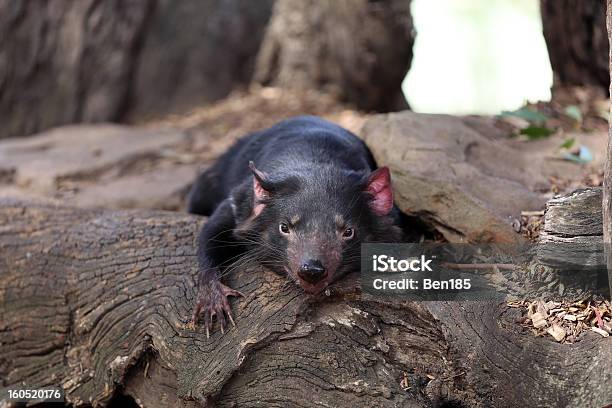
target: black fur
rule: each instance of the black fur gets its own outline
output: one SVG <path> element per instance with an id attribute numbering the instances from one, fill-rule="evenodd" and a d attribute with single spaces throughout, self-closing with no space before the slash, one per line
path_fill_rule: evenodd
<path id="1" fill-rule="evenodd" d="M 201 297 L 211 297 L 210 288 L 217 285 L 222 272 L 252 261 L 258 262 L 279 273 L 286 274 L 304 287 L 304 282 L 299 280 L 294 273 L 296 266 L 310 257 L 330 259 L 330 283 L 346 273 L 359 268 L 359 251 L 361 242 L 400 241 L 399 212 L 395 207 L 387 216 L 374 215 L 369 203 L 372 198 L 365 190 L 370 175 L 377 165 L 366 145 L 349 131 L 319 118 L 304 116 L 286 120 L 266 130 L 254 133 L 240 140 L 220 158 L 213 166 L 198 177 L 188 197 L 188 212 L 211 216 L 199 236 L 198 256 L 200 267 L 199 283 L 202 294 L 193 319 L 197 319 L 200 309 L 213 308 L 220 320 L 222 311 Z M 255 217 L 254 175 L 249 167 L 250 160 L 265 177 L 260 183 L 267 193 L 261 202 L 263 210 Z M 291 236 L 279 232 L 280 222 L 291 225 Z M 354 229 L 354 237 L 348 241 L 341 237 L 348 227 Z M 344 220 L 344 225 L 338 225 L 338 219 Z"/>

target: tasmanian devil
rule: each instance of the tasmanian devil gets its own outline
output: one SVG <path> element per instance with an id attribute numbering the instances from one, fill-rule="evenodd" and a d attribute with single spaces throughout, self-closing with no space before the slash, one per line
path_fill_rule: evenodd
<path id="1" fill-rule="evenodd" d="M 257 262 L 280 274 L 285 274 L 308 293 L 318 293 L 347 272 L 358 270 L 360 263 L 360 243 L 400 241 L 399 212 L 394 205 L 389 171 L 387 167 L 377 168 L 368 147 L 351 132 L 317 117 L 304 116 L 285 120 L 266 130 L 251 134 L 240 140 L 211 167 L 198 177 L 188 197 L 188 212 L 211 216 L 199 235 L 197 252 L 199 265 L 198 296 L 193 315 L 193 323 L 203 316 L 207 336 L 216 315 L 223 332 L 226 316 L 233 323 L 228 297 L 243 295 L 220 282 L 222 274 L 251 262 Z"/>

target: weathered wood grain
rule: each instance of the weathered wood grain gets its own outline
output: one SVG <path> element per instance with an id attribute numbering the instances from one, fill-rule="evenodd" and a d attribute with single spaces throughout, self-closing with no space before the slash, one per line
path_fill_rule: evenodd
<path id="1" fill-rule="evenodd" d="M 546 206 L 545 221 L 543 236 L 553 239 L 558 239 L 560 240 L 564 238 L 577 240 L 592 237 L 600 242 L 603 231 L 601 203 L 603 193 L 601 188 L 589 188 L 577 190 L 567 195 L 556 197 L 548 201 Z"/>
<path id="2" fill-rule="evenodd" d="M 237 325 L 224 335 L 216 331 L 208 340 L 201 330 L 188 328 L 196 276 L 195 239 L 203 219 L 176 213 L 86 210 L 5 200 L 0 202 L 0 389 L 24 383 L 30 386 L 61 385 L 66 389 L 68 401 L 76 406 L 105 406 L 118 393 L 130 394 L 143 407 L 216 405 L 223 406 L 335 406 L 428 407 L 443 401 L 457 400 L 465 407 L 567 406 L 600 407 L 612 402 L 609 387 L 612 377 L 610 341 L 593 334 L 576 344 L 565 345 L 517 331 L 517 310 L 489 302 L 404 302 L 379 299 L 359 293 L 351 276 L 332 286 L 330 296 L 308 297 L 282 277 L 260 269 L 244 269 L 229 277 L 230 285 L 247 295 L 233 302 Z"/>
<path id="3" fill-rule="evenodd" d="M 552 266 L 565 268 L 571 267 L 598 269 L 607 268 L 603 248 L 602 188 L 590 188 L 577 190 L 569 194 L 551 199 L 547 202 L 543 230 L 540 237 L 538 256 L 543 263 Z"/>
<path id="4" fill-rule="evenodd" d="M 606 158 L 604 166 L 604 182 L 603 209 L 604 231 L 604 236 L 607 264 L 611 297 L 612 295 L 612 123 L 608 137 Z M 612 20 L 612 0 L 607 0 L 606 22 L 607 28 L 609 49 L 612 49 Z M 610 74 L 612 77 L 612 55 L 609 51 L 609 58 Z M 610 82 L 609 89 L 612 89 L 612 82 Z"/>

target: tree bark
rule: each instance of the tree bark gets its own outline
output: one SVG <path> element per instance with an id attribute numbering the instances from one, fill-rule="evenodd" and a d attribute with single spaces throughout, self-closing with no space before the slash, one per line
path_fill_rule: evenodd
<path id="1" fill-rule="evenodd" d="M 271 15 L 274 0 L 180 0 L 155 0 L 155 6 L 148 21 L 146 34 L 136 63 L 127 110 L 123 117 L 136 118 L 148 117 L 165 113 L 185 112 L 192 108 L 224 98 L 234 89 L 248 86 L 253 76 L 255 60 Z"/>
<path id="2" fill-rule="evenodd" d="M 610 130 L 608 138 L 607 152 L 604 167 L 604 179 L 603 186 L 604 190 L 603 197 L 603 230 L 607 264 L 608 270 L 608 278 L 610 286 L 610 294 L 612 298 L 612 122 L 610 122 Z M 612 51 L 612 0 L 607 0 L 607 26 L 610 48 Z M 612 53 L 609 51 L 609 58 L 610 74 L 609 78 L 612 77 Z M 609 85 L 612 90 L 612 81 L 609 80 Z"/>
<path id="3" fill-rule="evenodd" d="M 606 267 L 604 253 L 602 252 L 603 234 L 601 205 L 603 193 L 601 188 L 578 189 L 569 194 L 551 199 L 547 203 L 544 224 L 540 237 L 541 248 L 539 260 L 550 266 L 590 268 L 605 271 Z"/>
<path id="4" fill-rule="evenodd" d="M 568 86 L 581 86 L 590 85 L 599 87 L 608 92 L 610 79 L 608 68 L 608 41 L 606 33 L 606 19 L 605 3 L 600 0 L 541 0 L 541 14 L 543 26 L 543 30 L 554 75 L 553 89 Z"/>
<path id="5" fill-rule="evenodd" d="M 406 108 L 407 104 L 401 90 L 401 84 L 410 66 L 412 58 L 412 47 L 415 36 L 410 10 L 410 2 L 402 0 L 370 1 L 366 0 L 327 0 L 323 1 L 307 0 L 277 0 L 274 6 L 273 14 L 256 61 L 255 81 L 265 85 L 272 85 L 302 89 L 323 89 L 364 110 L 388 111 Z"/>
<path id="6" fill-rule="evenodd" d="M 131 118 L 177 111 L 225 97 L 233 88 L 250 83 L 255 60 L 271 11 L 273 0 L 250 1 L 188 0 L 177 2 L 169 0 L 147 0 L 127 2 L 116 0 L 57 0 L 40 2 L 0 0 L 0 116 L 2 123 L 0 137 L 28 135 L 58 125 L 79 122 L 119 121 Z"/>
<path id="7" fill-rule="evenodd" d="M 113 0 L 104 2 L 90 0 L 75 2 L 63 0 L 47 2 L 0 2 L 0 114 L 3 124 L 0 137 L 27 135 L 57 125 L 81 121 L 116 120 L 127 96 L 127 82 L 131 75 L 133 53 L 144 31 L 147 16 L 152 8 L 152 1 L 131 2 L 127 4 Z"/>
<path id="8" fill-rule="evenodd" d="M 216 331 L 208 340 L 200 328 L 193 330 L 188 324 L 195 293 L 196 260 L 194 243 L 203 219 L 177 213 L 85 210 L 4 200 L 0 204 L 0 388 L 19 385 L 64 387 L 68 401 L 76 406 L 105 406 L 118 394 L 130 395 L 143 407 L 216 405 L 221 406 L 334 406 L 427 407 L 447 401 L 460 401 L 459 406 L 493 406 L 498 407 L 565 406 L 600 407 L 612 402 L 609 391 L 612 351 L 608 341 L 594 334 L 575 344 L 565 345 L 517 331 L 517 310 L 493 302 L 403 302 L 360 294 L 350 276 L 330 288 L 329 296 L 308 297 L 286 279 L 262 269 L 245 268 L 228 277 L 230 285 L 246 294 L 245 298 L 232 301 L 237 325 L 224 335 Z"/>

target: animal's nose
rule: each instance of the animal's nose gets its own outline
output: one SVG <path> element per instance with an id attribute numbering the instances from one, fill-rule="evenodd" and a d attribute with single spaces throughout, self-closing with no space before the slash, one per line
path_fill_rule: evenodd
<path id="1" fill-rule="evenodd" d="M 326 270 L 319 260 L 308 260 L 302 264 L 298 272 L 298 276 L 302 279 L 312 284 L 318 283 L 325 278 L 326 274 Z"/>

